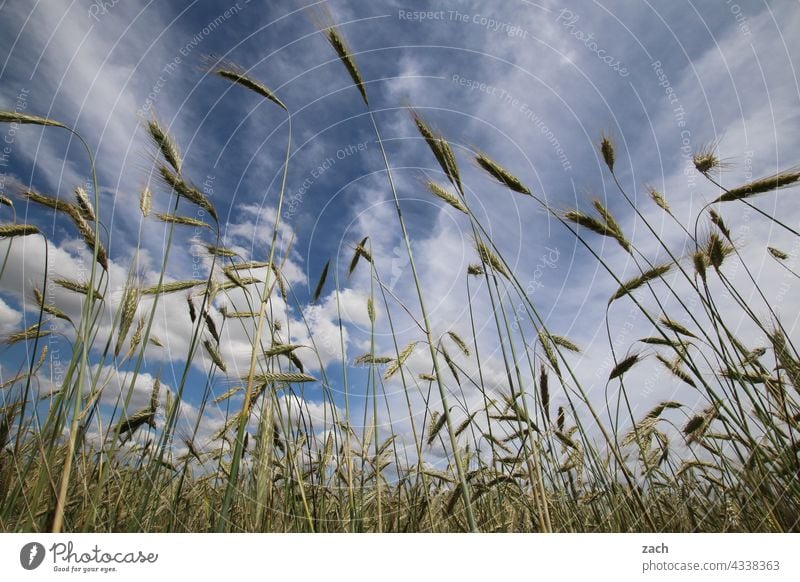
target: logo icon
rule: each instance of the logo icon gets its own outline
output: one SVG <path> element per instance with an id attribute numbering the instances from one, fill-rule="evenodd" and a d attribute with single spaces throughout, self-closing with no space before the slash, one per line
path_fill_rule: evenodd
<path id="1" fill-rule="evenodd" d="M 33 570 L 39 567 L 45 559 L 45 549 L 43 545 L 37 542 L 30 542 L 23 546 L 20 552 L 20 562 L 23 568 L 27 570 Z"/>

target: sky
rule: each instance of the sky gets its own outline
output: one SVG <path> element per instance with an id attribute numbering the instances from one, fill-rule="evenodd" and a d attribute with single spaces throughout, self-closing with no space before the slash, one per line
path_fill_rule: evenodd
<path id="1" fill-rule="evenodd" d="M 647 197 L 647 184 L 663 193 L 679 222 L 691 229 L 700 210 L 720 193 L 691 167 L 691 154 L 712 142 L 726 163 L 721 182 L 729 186 L 799 164 L 800 85 L 796 67 L 800 53 L 800 8 L 796 1 L 648 2 L 549 1 L 329 2 L 83 0 L 0 2 L 0 107 L 50 117 L 78 129 L 96 159 L 101 217 L 111 261 L 109 307 L 102 324 L 107 331 L 132 267 L 142 284 L 155 285 L 166 245 L 167 228 L 139 214 L 139 194 L 149 183 L 156 212 L 168 212 L 170 194 L 152 174 L 156 154 L 145 133 L 145 121 L 155 116 L 175 138 L 184 159 L 183 173 L 212 200 L 220 216 L 222 244 L 253 260 L 267 259 L 287 146 L 287 115 L 272 103 L 212 76 L 208 62 L 232 61 L 274 91 L 292 113 L 292 145 L 277 249 L 291 294 L 274 304 L 290 325 L 285 339 L 318 349 L 297 352 L 312 375 L 327 377 L 338 407 L 343 408 L 341 350 L 333 272 L 337 275 L 354 412 L 364 405 L 365 371 L 352 362 L 370 349 L 369 270 L 362 266 L 347 277 L 354 246 L 366 235 L 383 283 L 416 315 L 418 306 L 381 153 L 359 92 L 309 15 L 325 5 L 353 49 L 390 160 L 435 336 L 454 330 L 482 353 L 487 385 L 500 387 L 505 377 L 485 288 L 474 279 L 476 335 L 473 345 L 465 283 L 467 265 L 477 261 L 468 220 L 425 191 L 424 180 L 446 181 L 408 113 L 411 106 L 447 138 L 456 152 L 471 207 L 526 287 L 551 331 L 568 337 L 582 348 L 573 365 L 592 401 L 605 408 L 608 374 L 618 358 L 653 331 L 628 301 L 606 305 L 617 284 L 567 229 L 533 200 L 502 188 L 475 165 L 474 154 L 482 151 L 502 163 L 554 209 L 590 211 L 593 198 L 602 200 L 643 255 L 658 263 L 668 257 L 636 212 L 647 218 L 676 256 L 687 256 L 686 235 Z M 92 188 L 86 154 L 70 134 L 50 128 L 4 125 L 1 193 L 15 200 L 15 212 L 47 233 L 51 276 L 85 276 L 88 254 L 67 223 L 19 198 L 21 188 L 69 199 L 75 186 Z M 764 299 L 751 293 L 746 270 L 732 266 L 730 278 L 744 287 L 753 310 L 769 319 L 769 305 L 795 338 L 798 309 L 794 280 L 766 253 L 767 244 L 785 250 L 796 265 L 798 245 L 792 237 L 755 212 L 736 205 L 722 209 L 744 260 L 764 290 Z M 191 327 L 184 293 L 162 299 L 152 330 L 165 347 L 149 346 L 131 409 L 145 405 L 155 375 L 171 390 L 180 383 Z M 15 241 L 0 281 L 0 334 L 35 323 L 32 287 L 42 280 L 45 249 L 40 237 Z M 674 422 L 704 405 L 703 399 L 653 364 L 637 370 L 628 383 L 636 417 L 660 400 L 678 398 L 687 405 Z M 167 280 L 207 277 L 210 261 L 189 228 L 174 238 L 168 259 Z M 248 370 L 247 335 L 225 322 L 220 349 L 229 371 L 214 375 L 211 389 L 218 396 Z M 592 248 L 625 280 L 638 271 L 615 241 L 588 235 Z M 202 351 L 189 371 L 185 410 L 196 418 L 210 363 Z M 789 192 L 754 200 L 759 209 L 797 226 L 800 213 Z M 388 410 L 397 430 L 408 430 L 408 407 L 397 379 L 385 385 Z M 616 190 L 597 148 L 603 134 L 616 143 L 616 174 L 635 204 L 635 211 Z M 112 407 L 132 366 L 103 363 L 111 381 L 103 402 Z M 421 336 L 412 319 L 395 306 L 392 320 L 400 347 Z M 394 352 L 385 311 L 379 301 L 375 353 Z M 765 341 L 721 295 L 735 327 L 754 348 Z M 80 312 L 79 297 L 50 286 L 47 297 L 70 315 Z M 24 347 L 0 353 L 3 380 L 14 375 Z M 320 301 L 311 306 L 310 295 L 327 260 L 333 267 Z M 222 310 L 236 304 L 236 291 L 215 301 L 210 311 L 219 324 Z M 315 383 L 302 396 L 322 417 L 321 388 Z M 224 421 L 224 409 L 206 409 L 208 435 Z M 418 346 L 408 368 L 424 372 L 430 357 Z M 468 386 L 463 396 L 467 408 L 480 399 Z M 412 395 L 413 414 L 422 410 L 422 395 Z M 469 376 L 476 376 L 474 361 L 460 361 Z"/>

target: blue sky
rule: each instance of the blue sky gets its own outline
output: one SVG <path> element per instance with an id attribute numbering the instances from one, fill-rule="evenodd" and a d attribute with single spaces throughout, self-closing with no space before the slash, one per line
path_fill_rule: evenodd
<path id="1" fill-rule="evenodd" d="M 617 171 L 625 187 L 678 255 L 684 252 L 682 235 L 646 197 L 645 183 L 662 190 L 682 223 L 692 224 L 699 209 L 716 196 L 715 189 L 687 167 L 687 154 L 716 139 L 721 157 L 731 159 L 722 179 L 728 186 L 799 163 L 800 88 L 796 68 L 800 51 L 800 7 L 794 1 L 644 2 L 327 2 L 354 52 L 393 167 L 437 333 L 453 329 L 469 337 L 464 284 L 465 265 L 476 260 L 466 220 L 424 192 L 423 178 L 444 179 L 406 111 L 411 104 L 450 140 L 457 152 L 471 203 L 521 278 L 535 287 L 533 297 L 554 332 L 570 336 L 585 349 L 575 366 L 593 395 L 602 401 L 610 354 L 603 317 L 614 282 L 561 225 L 555 223 L 534 203 L 497 186 L 471 162 L 471 152 L 485 150 L 557 209 L 589 209 L 592 197 L 603 199 L 637 247 L 654 259 L 665 258 L 613 186 L 596 148 L 601 134 L 611 135 L 617 146 Z M 382 162 L 364 106 L 343 67 L 298 2 L 233 2 L 57 1 L 0 3 L 0 104 L 53 118 L 78 128 L 94 150 L 99 174 L 101 216 L 109 228 L 113 286 L 120 288 L 137 245 L 143 281 L 152 283 L 163 252 L 165 228 L 153 220 L 142 223 L 137 198 L 148 181 L 154 155 L 141 122 L 154 113 L 176 138 L 185 159 L 184 174 L 207 192 L 220 212 L 224 242 L 256 260 L 264 258 L 271 233 L 286 142 L 286 115 L 272 104 L 208 75 L 204 55 L 233 60 L 273 90 L 293 113 L 294 131 L 280 249 L 289 253 L 283 271 L 300 299 L 288 312 L 297 342 L 309 341 L 300 316 L 306 315 L 336 389 L 340 358 L 332 278 L 318 307 L 306 304 L 324 262 L 332 258 L 340 278 L 349 361 L 368 349 L 366 301 L 370 281 L 364 268 L 348 279 L 345 272 L 355 243 L 369 234 L 377 266 L 399 299 L 416 304 Z M 31 185 L 46 193 L 67 197 L 88 178 L 85 155 L 63 131 L 2 127 L 11 151 L 2 169 L 4 194 L 14 197 L 14 184 Z M 797 324 L 797 301 L 781 287 L 784 275 L 764 253 L 767 243 L 797 254 L 792 240 L 753 213 L 725 207 L 725 220 L 739 230 L 740 248 L 791 331 Z M 34 313 L 25 293 L 41 276 L 42 244 L 31 240 L 10 261 L 0 285 L 0 326 L 4 332 L 30 324 Z M 146 369 L 174 386 L 181 369 L 189 322 L 183 295 L 164 301 L 155 328 L 168 349 L 149 349 Z M 56 274 L 72 274 L 83 249 L 66 226 L 16 198 L 18 211 L 51 235 L 51 263 Z M 639 409 L 680 392 L 690 406 L 701 402 L 665 376 L 642 371 Z M 609 315 L 618 354 L 648 330 L 626 303 Z M 208 268 L 208 261 L 192 262 L 190 232 L 179 235 L 167 272 L 172 279 L 190 278 Z M 479 345 L 487 356 L 490 382 L 503 379 L 487 306 L 478 311 Z M 613 241 L 590 239 L 623 279 L 636 269 Z M 800 215 L 789 194 L 759 198 L 759 207 L 796 223 Z M 234 379 L 247 359 L 241 337 L 232 332 L 221 347 Z M 416 336 L 400 310 L 395 316 L 402 344 Z M 395 384 L 386 386 L 402 426 L 405 405 Z M 378 352 L 391 352 L 385 318 L 379 318 Z M 165 210 L 169 194 L 152 182 L 156 209 Z M 15 350 L 3 354 L 3 376 L 10 374 Z M 57 295 L 66 310 L 79 308 L 74 297 Z M 191 380 L 201 382 L 204 365 L 197 364 Z M 144 376 L 140 397 L 146 401 L 150 376 Z M 409 363 L 425 368 L 422 349 Z M 219 377 L 214 391 L 223 392 L 230 383 Z"/>

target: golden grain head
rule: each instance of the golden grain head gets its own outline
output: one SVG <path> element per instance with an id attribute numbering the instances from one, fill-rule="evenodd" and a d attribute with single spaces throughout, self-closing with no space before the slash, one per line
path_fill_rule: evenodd
<path id="1" fill-rule="evenodd" d="M 165 160 L 174 168 L 175 172 L 180 174 L 182 166 L 182 161 L 180 153 L 174 140 L 170 134 L 164 129 L 156 118 L 152 118 L 147 123 L 147 128 L 148 134 L 156 147 L 160 152 Z"/>
<path id="2" fill-rule="evenodd" d="M 793 186 L 797 184 L 800 179 L 800 171 L 794 170 L 789 170 L 761 178 L 729 190 L 725 193 L 714 200 L 713 203 L 741 200 L 760 194 Z"/>
<path id="3" fill-rule="evenodd" d="M 615 157 L 615 152 L 614 148 L 613 143 L 610 138 L 606 136 L 602 136 L 601 139 L 600 148 L 601 154 L 605 163 L 611 172 L 613 173 L 614 169 Z"/>
<path id="4" fill-rule="evenodd" d="M 671 215 L 671 210 L 663 194 L 653 187 L 648 185 L 647 188 L 648 194 L 653 202 L 663 210 Z"/>
<path id="5" fill-rule="evenodd" d="M 692 162 L 697 171 L 703 174 L 706 174 L 714 170 L 722 168 L 724 165 L 716 154 L 718 142 L 714 141 L 700 147 L 692 156 Z"/>
<path id="6" fill-rule="evenodd" d="M 609 300 L 609 304 L 614 301 L 633 292 L 635 290 L 661 277 L 671 270 L 673 263 L 665 263 L 654 267 L 623 283 L 612 296 Z"/>
<path id="7" fill-rule="evenodd" d="M 0 111 L 0 123 L 9 123 L 28 124 L 46 126 L 51 126 L 63 128 L 67 128 L 64 124 L 47 118 L 11 111 Z"/>
<path id="8" fill-rule="evenodd" d="M 491 266 L 493 271 L 507 278 L 509 277 L 508 273 L 500 258 L 496 255 L 488 245 L 479 239 L 475 239 L 474 244 L 483 264 Z"/>
<path id="9" fill-rule="evenodd" d="M 448 204 L 457 210 L 466 214 L 468 214 L 468 210 L 460 198 L 456 195 L 448 191 L 440 185 L 432 181 L 428 181 L 426 184 L 427 189 L 434 195 Z"/>
<path id="10" fill-rule="evenodd" d="M 218 76 L 250 90 L 274 103 L 280 107 L 285 111 L 289 111 L 286 106 L 273 92 L 260 82 L 247 75 L 237 66 L 228 63 L 225 67 L 219 68 L 213 71 Z"/>
<path id="11" fill-rule="evenodd" d="M 369 104 L 368 98 L 361 74 L 356 64 L 355 60 L 349 47 L 343 36 L 336 26 L 330 25 L 327 29 L 323 31 L 327 40 L 345 67 L 353 82 L 356 86 L 366 105 Z"/>
<path id="12" fill-rule="evenodd" d="M 468 275 L 477 276 L 484 275 L 484 270 L 481 264 L 469 264 L 467 270 Z"/>
<path id="13" fill-rule="evenodd" d="M 85 190 L 81 187 L 75 188 L 76 201 L 79 209 L 84 219 L 89 222 L 95 222 L 97 218 L 94 211 L 94 208 Z"/>
<path id="14" fill-rule="evenodd" d="M 530 190 L 513 174 L 504 168 L 490 157 L 484 153 L 478 153 L 475 159 L 477 163 L 482 169 L 499 182 L 508 188 L 516 192 L 528 195 L 531 195 Z"/>
<path id="15" fill-rule="evenodd" d="M 0 238 L 10 238 L 22 236 L 27 236 L 41 234 L 39 230 L 36 226 L 27 224 L 21 224 L 4 224 L 0 225 Z"/>
<path id="16" fill-rule="evenodd" d="M 775 258 L 779 260 L 786 260 L 790 257 L 788 254 L 774 247 L 768 246 L 767 248 L 769 253 Z"/>

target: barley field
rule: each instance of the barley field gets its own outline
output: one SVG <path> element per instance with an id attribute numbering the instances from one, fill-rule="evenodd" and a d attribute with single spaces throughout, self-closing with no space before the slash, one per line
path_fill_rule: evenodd
<path id="1" fill-rule="evenodd" d="M 420 106 L 402 95 L 382 92 L 376 61 L 323 2 L 297 13 L 322 55 L 318 61 L 359 128 L 356 138 L 315 158 L 303 156 L 315 139 L 301 123 L 306 106 L 269 79 L 269 68 L 205 53 L 175 75 L 195 76 L 196 89 L 236 99 L 217 122 L 218 109 L 167 111 L 153 104 L 133 123 L 146 145 L 124 159 L 139 178 L 136 192 L 102 181 L 103 158 L 84 128 L 35 108 L 1 107 L 0 130 L 36 137 L 17 143 L 46 156 L 68 141 L 69 160 L 83 180 L 51 191 L 19 176 L 0 199 L 1 308 L 25 312 L 2 336 L 0 400 L 0 531 L 22 532 L 800 532 L 800 354 L 797 349 L 797 281 L 799 152 L 781 151 L 779 168 L 744 178 L 738 173 L 748 152 L 714 135 L 684 151 L 667 145 L 658 154 L 673 165 L 688 160 L 694 198 L 631 176 L 639 154 L 604 118 L 583 121 L 597 164 L 592 183 L 549 183 L 470 134 L 452 138 L 447 107 Z M 379 217 L 371 222 L 330 218 L 314 226 L 323 243 L 308 246 L 296 233 L 312 192 L 345 164 L 369 184 L 362 211 Z M 235 184 L 217 182 L 211 167 L 263 165 L 257 202 L 230 198 Z M 541 246 L 513 245 L 492 215 L 516 211 L 521 230 L 547 232 Z M 191 123 L 218 123 L 222 139 L 239 141 L 238 126 L 249 130 L 233 156 L 177 120 L 184 114 Z M 550 274 L 574 262 L 577 275 L 556 286 Z M 495 28 L 513 40 L 523 33 L 479 20 L 468 25 Z M 435 259 L 437 228 L 455 235 L 460 246 L 450 247 L 443 236 Z M 293 83 L 314 85 L 316 70 L 310 66 Z M 573 163 L 555 152 L 548 163 L 557 168 Z M 348 191 L 324 194 L 334 209 Z M 282 58 L 306 58 L 289 43 Z M 575 20 L 557 23 L 575 38 Z M 568 326 L 553 313 L 575 314 Z M 420 164 L 405 165 L 408 150 Z"/>

